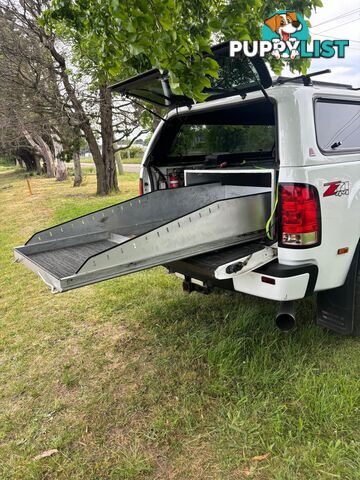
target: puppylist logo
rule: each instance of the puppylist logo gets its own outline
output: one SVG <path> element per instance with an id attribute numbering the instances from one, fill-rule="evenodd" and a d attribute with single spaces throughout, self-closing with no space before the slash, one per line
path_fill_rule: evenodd
<path id="1" fill-rule="evenodd" d="M 349 40 L 315 40 L 309 43 L 310 34 L 308 26 L 302 15 L 294 11 L 282 10 L 274 13 L 264 21 L 262 29 L 262 40 L 250 42 L 248 41 L 230 41 L 230 56 L 233 57 L 238 53 L 243 52 L 244 56 L 251 57 L 258 55 L 262 57 L 270 53 L 278 60 L 283 59 L 291 61 L 298 57 L 303 58 L 334 58 L 332 57 L 344 58 L 346 49 L 349 45 Z"/>
<path id="2" fill-rule="evenodd" d="M 276 59 L 285 58 L 295 59 L 296 57 L 300 56 L 299 47 L 300 49 L 300 42 L 307 42 L 310 35 L 308 27 L 302 16 L 293 11 L 280 11 L 282 12 L 277 12 L 263 22 L 264 24 L 262 30 L 262 40 L 272 43 L 272 53 Z"/>

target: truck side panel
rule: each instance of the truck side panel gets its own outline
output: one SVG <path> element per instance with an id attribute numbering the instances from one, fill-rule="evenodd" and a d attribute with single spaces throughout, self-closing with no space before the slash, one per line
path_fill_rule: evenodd
<path id="1" fill-rule="evenodd" d="M 319 268 L 319 274 L 315 290 L 321 290 L 333 288 L 340 286 L 344 283 L 360 236 L 360 181 L 359 176 L 360 162 L 355 163 L 330 165 L 322 167 L 285 168 L 281 169 L 280 182 L 299 182 L 313 185 L 318 189 L 321 207 L 321 213 L 322 233 L 321 244 L 317 247 L 307 249 L 279 248 L 279 263 L 293 265 L 304 263 L 315 263 Z M 326 196 L 329 186 L 325 185 L 339 180 L 349 183 L 349 194 L 340 196 L 334 195 Z M 348 248 L 348 253 L 338 255 L 338 250 Z"/>

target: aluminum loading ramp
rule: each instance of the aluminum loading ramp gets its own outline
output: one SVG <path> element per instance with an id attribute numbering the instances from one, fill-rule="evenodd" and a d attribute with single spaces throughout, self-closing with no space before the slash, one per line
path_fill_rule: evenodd
<path id="1" fill-rule="evenodd" d="M 16 259 L 38 274 L 54 292 L 60 292 L 160 265 L 256 239 L 262 236 L 266 221 L 270 214 L 271 196 L 271 188 L 207 184 L 168 190 L 159 190 L 86 215 L 34 234 L 25 245 L 14 249 Z"/>

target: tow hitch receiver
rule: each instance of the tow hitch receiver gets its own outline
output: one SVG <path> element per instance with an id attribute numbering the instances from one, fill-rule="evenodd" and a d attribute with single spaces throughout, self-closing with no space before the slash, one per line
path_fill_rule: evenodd
<path id="1" fill-rule="evenodd" d="M 210 294 L 213 290 L 213 286 L 212 288 L 208 283 L 209 282 L 203 282 L 189 277 L 185 277 L 185 278 L 182 285 L 183 287 L 183 291 L 190 294 L 190 293 L 195 292 L 201 293 L 206 295 Z"/>

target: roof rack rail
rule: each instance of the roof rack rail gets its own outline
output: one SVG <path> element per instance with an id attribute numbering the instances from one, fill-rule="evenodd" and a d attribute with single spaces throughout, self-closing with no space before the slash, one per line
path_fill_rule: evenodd
<path id="1" fill-rule="evenodd" d="M 279 76 L 275 83 L 282 85 L 281 84 L 292 82 L 298 82 L 302 81 L 305 87 L 306 86 L 312 86 L 313 84 L 311 79 L 312 77 L 321 75 L 331 73 L 331 69 L 325 69 L 327 70 L 323 70 L 295 77 L 283 77 Z"/>
<path id="2" fill-rule="evenodd" d="M 312 77 L 324 74 L 331 73 L 331 69 L 326 69 L 328 70 L 324 70 L 308 74 L 295 77 L 284 77 L 280 76 L 276 79 L 274 81 L 273 85 L 280 85 L 293 82 L 296 83 L 303 83 L 304 86 L 312 86 L 317 85 L 325 87 L 344 89 L 355 91 L 360 90 L 360 88 L 356 88 L 349 84 L 345 84 L 333 82 L 319 81 L 312 81 Z"/>

